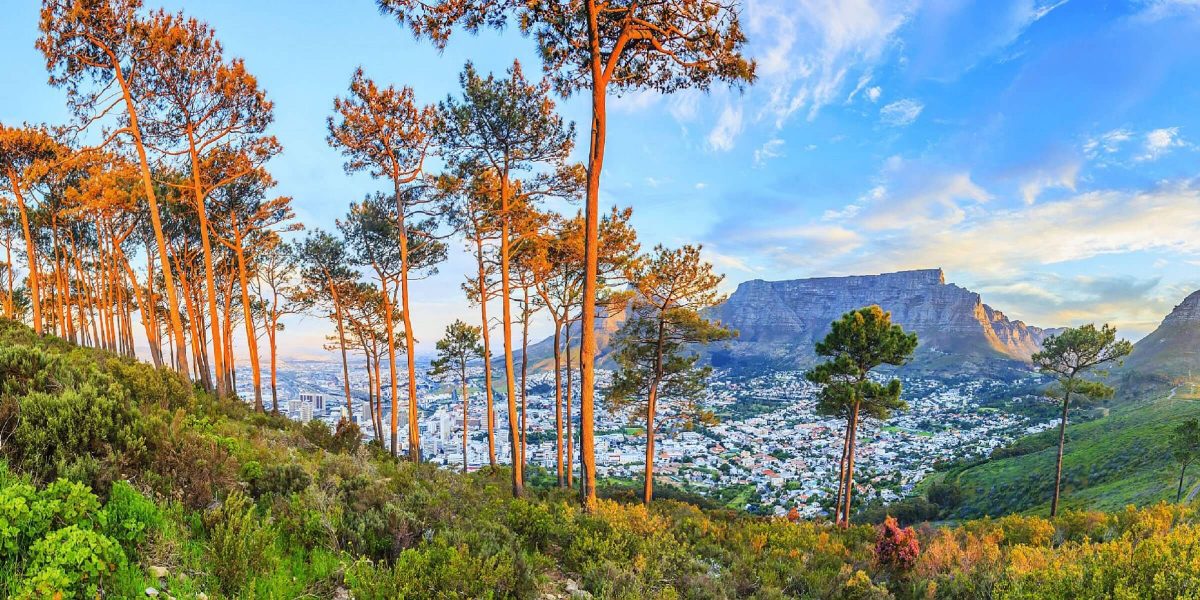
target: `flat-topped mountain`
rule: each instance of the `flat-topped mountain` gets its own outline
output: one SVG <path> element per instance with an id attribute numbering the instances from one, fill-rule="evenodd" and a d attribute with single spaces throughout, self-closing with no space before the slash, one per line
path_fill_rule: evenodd
<path id="1" fill-rule="evenodd" d="M 801 369 L 815 363 L 814 344 L 828 333 L 831 322 L 851 310 L 875 304 L 892 313 L 893 321 L 918 334 L 920 342 L 911 369 L 964 373 L 1019 367 L 1039 348 L 1048 331 L 1011 318 L 982 302 L 979 294 L 947 282 L 941 269 L 925 269 L 883 274 L 774 281 L 754 280 L 741 283 L 725 302 L 709 311 L 709 316 L 740 332 L 734 341 L 699 349 L 714 366 L 738 370 Z M 530 347 L 530 354 L 539 368 L 549 368 L 552 344 L 547 340 Z M 605 342 L 618 325 L 619 319 L 598 320 L 601 363 L 606 355 Z"/>
<path id="2" fill-rule="evenodd" d="M 894 322 L 918 334 L 920 343 L 913 367 L 939 367 L 947 358 L 962 366 L 980 366 L 989 361 L 1024 362 L 1041 347 L 1046 331 L 1009 318 L 983 302 L 977 293 L 947 282 L 941 269 L 926 269 L 874 275 L 814 278 L 782 281 L 751 280 L 741 284 L 725 303 L 711 310 L 711 316 L 740 331 L 739 338 L 723 349 L 709 349 L 714 362 L 748 366 L 754 363 L 784 367 L 790 363 L 802 368 L 814 361 L 813 346 L 829 332 L 831 322 L 851 310 L 876 303 L 891 314 Z"/>

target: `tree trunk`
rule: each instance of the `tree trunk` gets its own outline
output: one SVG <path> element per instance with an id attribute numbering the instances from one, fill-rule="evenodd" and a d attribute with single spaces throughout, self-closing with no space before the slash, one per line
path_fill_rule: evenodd
<path id="1" fill-rule="evenodd" d="M 462 471 L 465 475 L 468 471 L 468 422 L 469 408 L 467 378 L 465 359 L 460 366 L 461 383 L 463 407 L 463 426 L 462 439 L 463 469 Z"/>
<path id="2" fill-rule="evenodd" d="M 665 325 L 664 318 L 660 315 L 655 350 L 655 357 L 647 401 L 646 418 L 646 437 L 647 435 L 645 466 L 645 476 L 643 501 L 646 506 L 650 505 L 653 495 L 654 451 L 655 444 L 657 397 L 658 390 L 663 374 L 663 350 L 665 339 Z"/>
<path id="3" fill-rule="evenodd" d="M 134 139 L 134 145 L 140 165 L 144 192 L 147 198 L 152 225 L 159 255 L 162 257 L 164 284 L 166 292 L 171 325 L 174 332 L 175 344 L 176 367 L 182 376 L 188 379 L 186 349 L 183 342 L 184 334 L 174 280 L 169 263 L 166 259 L 168 251 L 161 223 L 156 193 L 153 183 L 153 179 L 139 125 L 136 107 L 130 92 L 129 85 L 119 65 L 114 65 L 114 75 L 121 88 L 129 122 L 128 127 Z"/>
<path id="4" fill-rule="evenodd" d="M 843 438 L 844 438 L 843 449 L 839 463 L 838 482 L 834 505 L 835 523 L 840 525 L 842 516 L 841 513 L 841 499 L 843 494 L 845 482 L 845 472 L 850 440 L 850 419 L 847 417 L 847 423 Z"/>
<path id="5" fill-rule="evenodd" d="M 216 323 L 217 306 L 214 271 L 210 235 L 205 200 L 200 180 L 200 165 L 193 132 L 189 125 L 187 133 L 191 163 L 194 208 L 198 217 L 198 225 L 201 242 L 205 274 L 205 287 L 211 323 Z M 227 381 L 223 376 L 225 359 L 224 347 L 218 327 L 212 326 L 212 344 L 214 365 L 216 373 L 216 392 L 218 397 L 225 397 L 229 392 L 226 385 Z"/>
<path id="6" fill-rule="evenodd" d="M 258 351 L 252 308 L 249 295 L 247 269 L 244 248 L 243 248 L 241 231 L 236 229 L 235 240 L 237 264 L 244 315 L 243 319 L 245 323 L 248 349 L 250 354 L 255 407 L 256 412 L 265 412 L 262 397 L 260 359 Z"/>
<path id="7" fill-rule="evenodd" d="M 585 510 L 591 511 L 596 505 L 596 472 L 594 430 L 595 367 L 596 341 L 595 327 L 599 245 L 598 236 L 599 211 L 598 200 L 606 137 L 606 86 L 599 43 L 598 8 L 596 1 L 588 0 L 585 4 L 587 13 L 592 85 L 592 117 L 586 182 L 584 271 L 580 353 L 581 357 L 580 424 L 580 444 L 583 487 L 581 498 Z"/>
<path id="8" fill-rule="evenodd" d="M 14 169 L 9 168 L 9 178 L 17 204 L 26 245 L 28 275 L 33 322 L 33 328 L 38 334 L 42 333 L 42 320 L 40 294 L 39 275 L 35 245 L 35 241 L 32 235 L 25 202 L 18 182 L 18 178 Z"/>
<path id="9" fill-rule="evenodd" d="M 571 488 L 574 484 L 573 477 L 574 461 L 574 438 L 572 412 L 573 382 L 573 369 L 571 357 L 571 337 L 570 333 L 571 323 L 568 310 L 568 316 L 565 329 L 566 365 L 565 379 L 566 387 L 564 404 L 566 427 L 566 454 L 565 458 L 566 476 L 566 487 Z"/>
<path id="10" fill-rule="evenodd" d="M 1176 503 L 1180 502 L 1182 498 L 1183 486 L 1187 465 L 1185 462 L 1181 467 L 1181 472 L 1179 480 L 1178 488 L 1177 492 Z"/>
<path id="11" fill-rule="evenodd" d="M 393 309 L 387 287 L 387 280 L 380 271 L 379 276 L 381 284 L 381 295 L 384 309 L 385 329 L 387 338 L 390 384 L 391 406 L 392 410 L 390 448 L 393 456 L 398 455 L 398 376 L 396 372 L 396 360 Z"/>
<path id="12" fill-rule="evenodd" d="M 512 489 L 514 497 L 521 497 L 523 493 L 523 462 L 516 401 L 516 387 L 513 356 L 512 336 L 510 264 L 510 239 L 509 190 L 508 173 L 501 173 L 501 240 L 500 255 L 502 319 L 502 332 L 504 351 L 505 372 L 512 468 Z"/>
<path id="13" fill-rule="evenodd" d="M 343 315 L 340 297 L 335 284 L 326 272 L 326 279 L 334 306 L 335 318 L 337 324 L 339 340 L 339 347 L 342 359 L 343 373 L 343 384 L 346 401 L 347 410 L 352 412 L 352 398 L 349 377 L 349 371 L 343 320 Z"/>
<path id="14" fill-rule="evenodd" d="M 557 485 L 561 488 L 567 485 L 564 475 L 564 446 L 562 376 L 562 368 L 561 335 L 562 327 L 560 322 L 556 319 L 554 323 L 554 332 L 553 336 L 555 375 L 555 393 L 554 397 L 555 407 Z"/>
<path id="15" fill-rule="evenodd" d="M 847 456 L 846 481 L 843 501 L 844 507 L 842 527 L 847 529 L 850 524 L 850 519 L 852 503 L 853 487 L 853 475 L 857 440 L 856 437 L 860 406 L 860 401 L 856 401 L 853 407 L 850 423 L 849 432 L 850 437 L 849 442 L 849 450 Z"/>
<path id="16" fill-rule="evenodd" d="M 486 272 L 483 255 L 483 241 L 481 236 L 476 235 L 476 254 L 478 265 L 478 286 L 481 315 L 481 330 L 484 353 L 484 376 L 485 388 L 488 449 L 490 466 L 496 467 L 495 435 L 494 398 L 490 344 L 490 326 L 487 313 L 488 292 L 486 278 Z"/>
<path id="17" fill-rule="evenodd" d="M 405 214 L 403 208 L 401 182 L 397 165 L 393 164 L 393 178 L 399 230 L 399 243 L 401 263 L 400 274 L 400 284 L 402 319 L 405 338 L 405 349 L 408 378 L 408 415 L 409 441 L 409 457 L 412 462 L 421 462 L 421 453 L 419 431 L 419 419 L 416 386 L 415 355 L 415 341 L 412 324 L 409 297 L 409 252 Z M 392 324 L 388 322 L 387 327 L 391 328 Z M 395 368 L 393 362 L 391 369 Z"/>
<path id="18" fill-rule="evenodd" d="M 1060 495 L 1063 456 L 1065 443 L 1065 430 L 1067 423 L 1068 412 L 1070 393 L 1070 388 L 1073 383 L 1073 378 L 1068 384 L 1064 396 L 1061 417 L 1059 442 L 1056 463 L 1056 471 L 1055 482 L 1051 506 L 1050 517 L 1056 517 Z"/>
<path id="19" fill-rule="evenodd" d="M 521 452 L 522 457 L 526 457 L 527 447 L 527 381 L 528 359 L 529 323 L 530 317 L 528 287 L 523 287 L 522 319 L 522 346 L 521 379 Z"/>

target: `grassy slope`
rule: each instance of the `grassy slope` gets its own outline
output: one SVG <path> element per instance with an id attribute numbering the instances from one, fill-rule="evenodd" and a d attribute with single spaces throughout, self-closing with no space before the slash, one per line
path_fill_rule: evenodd
<path id="1" fill-rule="evenodd" d="M 1159 393 L 1155 400 L 1118 405 L 1105 417 L 1068 427 L 1064 457 L 1063 502 L 1065 507 L 1116 510 L 1128 504 L 1143 505 L 1174 498 L 1178 474 L 1170 456 L 1169 440 L 1172 427 L 1183 418 L 1200 416 L 1200 403 Z M 960 517 L 1005 514 L 1010 512 L 1047 513 L 1051 496 L 1058 432 L 1056 428 L 1024 440 L 1022 444 L 1041 449 L 1023 455 L 1004 458 L 948 472 L 943 478 L 958 484 L 964 491 L 964 502 L 957 512 Z M 1185 486 L 1194 485 L 1194 479 L 1190 477 Z"/>

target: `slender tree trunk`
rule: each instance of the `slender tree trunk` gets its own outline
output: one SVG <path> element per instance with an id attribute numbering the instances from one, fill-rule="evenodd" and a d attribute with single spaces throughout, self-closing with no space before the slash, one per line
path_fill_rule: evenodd
<path id="1" fill-rule="evenodd" d="M 6 273 L 7 284 L 5 306 L 5 316 L 10 319 L 15 319 L 14 292 L 14 268 L 11 249 L 12 239 L 11 229 L 5 228 Z"/>
<path id="2" fill-rule="evenodd" d="M 555 404 L 556 449 L 557 485 L 561 488 L 566 487 L 566 480 L 564 474 L 564 439 L 563 416 L 562 363 L 561 340 L 562 325 L 556 317 L 554 324 L 553 342 L 554 346 L 555 382 L 555 394 L 554 398 Z"/>
<path id="3" fill-rule="evenodd" d="M 566 357 L 565 364 L 566 372 L 565 376 L 566 386 L 564 403 L 566 427 L 566 454 L 565 458 L 566 474 L 566 486 L 571 489 L 574 484 L 574 437 L 572 411 L 573 385 L 573 369 L 571 357 L 571 321 L 568 307 L 568 318 L 566 319 L 565 336 Z"/>
<path id="4" fill-rule="evenodd" d="M 19 179 L 14 169 L 10 168 L 8 174 L 13 194 L 16 199 L 26 247 L 28 275 L 34 332 L 42 333 L 42 320 L 39 275 L 35 243 L 32 233 L 25 201 L 19 183 Z"/>
<path id="5" fill-rule="evenodd" d="M 850 419 L 847 417 L 847 425 L 843 437 L 843 448 L 839 463 L 838 480 L 834 506 L 835 518 L 835 524 L 840 525 L 842 516 L 841 513 L 841 499 L 843 494 L 845 482 L 845 473 L 850 437 Z"/>
<path id="6" fill-rule="evenodd" d="M 131 95 L 129 85 L 119 65 L 114 67 L 114 75 L 121 88 L 129 122 L 128 128 L 134 140 L 134 145 L 138 158 L 142 176 L 142 181 L 148 204 L 152 227 L 154 232 L 159 255 L 163 258 L 163 275 L 171 324 L 175 339 L 176 367 L 184 377 L 188 379 L 186 349 L 182 341 L 184 337 L 183 328 L 173 275 L 169 263 L 165 258 L 168 254 L 166 242 L 161 223 L 156 192 L 153 183 L 153 179 L 141 133 L 136 107 Z"/>
<path id="7" fill-rule="evenodd" d="M 393 456 L 398 455 L 398 375 L 396 371 L 396 360 L 394 326 L 394 315 L 386 278 L 380 271 L 379 276 L 381 284 L 381 290 L 387 339 L 390 382 L 391 406 L 392 411 L 390 448 Z M 412 439 L 410 431 L 410 445 Z"/>
<path id="8" fill-rule="evenodd" d="M 276 323 L 270 321 L 268 332 L 268 338 L 270 357 L 270 385 L 271 389 L 272 415 L 279 415 L 277 385 L 277 350 Z"/>
<path id="9" fill-rule="evenodd" d="M 162 353 L 162 340 L 156 296 L 154 289 L 154 258 L 147 240 L 146 245 L 147 277 L 146 282 L 146 302 L 145 309 L 149 311 L 147 318 L 147 336 L 150 348 L 152 360 L 156 368 L 161 368 L 165 365 Z M 95 323 L 93 319 L 93 328 Z"/>
<path id="10" fill-rule="evenodd" d="M 257 344 L 252 308 L 249 295 L 247 268 L 242 240 L 241 230 L 237 230 L 235 234 L 236 258 L 241 290 L 241 295 L 244 314 L 243 319 L 246 328 L 247 342 L 251 361 L 252 379 L 254 389 L 255 411 L 260 412 L 265 412 L 262 396 L 260 361 Z"/>
<path id="11" fill-rule="evenodd" d="M 529 324 L 530 316 L 528 287 L 523 287 L 522 319 L 522 345 L 521 378 L 521 455 L 525 458 L 527 451 L 527 383 Z"/>
<path id="12" fill-rule="evenodd" d="M 1185 462 L 1181 467 L 1181 472 L 1179 480 L 1178 488 L 1177 492 L 1176 503 L 1178 503 L 1182 500 L 1183 486 L 1184 481 L 1186 472 L 1187 465 Z"/>
<path id="13" fill-rule="evenodd" d="M 516 399 L 516 387 L 513 356 L 512 337 L 510 262 L 510 207 L 508 173 L 504 171 L 501 175 L 501 242 L 500 253 L 502 320 L 502 332 L 504 351 L 506 391 L 512 460 L 512 485 L 514 497 L 521 497 L 523 493 L 523 459 L 521 448 Z"/>
<path id="14" fill-rule="evenodd" d="M 399 245 L 401 262 L 400 281 L 401 306 L 405 340 L 405 350 L 408 378 L 408 391 L 409 458 L 413 462 L 421 462 L 421 451 L 419 433 L 419 419 L 416 384 L 415 355 L 415 341 L 412 324 L 409 297 L 409 252 L 406 220 L 402 200 L 401 180 L 397 165 L 393 163 L 393 180 L 395 188 L 395 198 L 399 231 Z M 391 328 L 390 322 L 386 325 Z"/>
<path id="15" fill-rule="evenodd" d="M 1061 483 L 1063 458 L 1065 442 L 1065 430 L 1067 423 L 1070 394 L 1070 387 L 1073 383 L 1073 379 L 1068 384 L 1064 397 L 1061 415 L 1059 442 L 1056 463 L 1056 470 L 1054 490 L 1052 499 L 1050 515 L 1052 518 L 1056 516 L 1059 502 Z"/>
<path id="16" fill-rule="evenodd" d="M 460 365 L 461 386 L 463 406 L 463 420 L 462 444 L 463 462 L 462 471 L 465 475 L 468 471 L 468 426 L 469 404 L 466 365 L 465 359 Z"/>
<path id="17" fill-rule="evenodd" d="M 592 83 L 592 117 L 586 182 L 584 271 L 580 353 L 581 357 L 580 424 L 580 444 L 583 485 L 581 497 L 585 510 L 591 511 L 596 505 L 596 472 L 594 430 L 594 411 L 596 338 L 595 327 L 599 245 L 598 236 L 599 211 L 598 206 L 599 189 L 606 141 L 606 85 L 599 43 L 598 8 L 595 2 L 588 0 L 585 4 L 587 13 Z"/>
<path id="18" fill-rule="evenodd" d="M 481 330 L 484 353 L 484 379 L 485 389 L 488 449 L 490 466 L 496 467 L 494 400 L 494 394 L 492 378 L 492 365 L 490 343 L 490 325 L 487 313 L 488 294 L 482 237 L 476 236 L 476 255 L 478 266 L 478 288 L 481 316 Z"/>
<path id="19" fill-rule="evenodd" d="M 665 322 L 660 315 L 658 327 L 652 376 L 647 400 L 646 417 L 646 443 L 645 476 L 643 501 L 646 506 L 650 506 L 653 496 L 654 452 L 655 446 L 657 400 L 658 390 L 663 374 L 663 349 L 665 341 Z"/>
<path id="20" fill-rule="evenodd" d="M 349 371 L 343 319 L 343 311 L 340 297 L 335 282 L 329 277 L 326 271 L 326 280 L 334 307 L 335 319 L 337 325 L 339 340 L 339 347 L 342 359 L 343 375 L 343 384 L 347 410 L 353 411 L 351 389 L 349 379 Z"/>
<path id="21" fill-rule="evenodd" d="M 215 282 L 211 243 L 205 199 L 200 180 L 200 165 L 193 131 L 190 125 L 187 130 L 191 165 L 194 209 L 197 215 L 205 272 L 205 287 L 211 322 L 216 323 L 217 306 Z M 219 398 L 229 394 L 226 380 L 220 374 L 225 372 L 224 365 L 226 358 L 219 328 L 214 326 L 212 330 L 212 344 L 214 365 L 216 372 L 216 392 Z"/>
<path id="22" fill-rule="evenodd" d="M 853 411 L 851 417 L 849 435 L 850 433 L 849 448 L 847 457 L 846 480 L 845 490 L 843 499 L 844 509 L 842 526 L 848 529 L 850 522 L 853 487 L 853 477 L 856 448 L 856 439 L 857 427 L 859 419 L 860 401 L 856 401 L 853 407 Z"/>

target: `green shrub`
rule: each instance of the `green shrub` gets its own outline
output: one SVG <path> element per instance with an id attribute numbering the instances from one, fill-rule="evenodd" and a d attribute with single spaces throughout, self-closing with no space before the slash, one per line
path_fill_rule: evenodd
<path id="1" fill-rule="evenodd" d="M 207 564 L 224 592 L 233 596 L 246 585 L 253 576 L 270 568 L 270 561 L 267 552 L 274 538 L 274 533 L 267 519 L 260 519 L 255 513 L 253 502 L 236 490 L 229 495 L 221 506 L 209 512 L 205 519 L 209 534 L 209 542 L 206 553 Z"/>
<path id="2" fill-rule="evenodd" d="M 311 484 L 312 480 L 302 466 L 294 463 L 279 465 L 272 465 L 267 467 L 247 468 L 251 465 L 257 465 L 257 463 L 248 463 L 242 468 L 243 476 L 249 485 L 251 495 L 257 499 L 267 496 L 277 496 L 286 498 L 305 489 Z"/>
<path id="3" fill-rule="evenodd" d="M 143 496 L 126 481 L 118 481 L 111 488 L 108 499 L 100 516 L 103 534 L 118 541 L 127 553 L 133 553 L 147 538 L 150 533 L 162 528 L 163 516 L 157 505 Z"/>
<path id="4" fill-rule="evenodd" d="M 17 598 L 96 598 L 109 587 L 117 570 L 125 564 L 125 558 L 117 542 L 97 532 L 71 525 L 55 531 L 33 544 L 29 552 L 30 560 L 26 570 L 26 576 L 20 587 Z"/>

